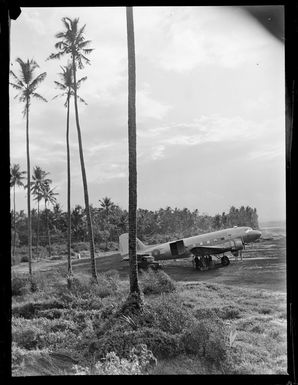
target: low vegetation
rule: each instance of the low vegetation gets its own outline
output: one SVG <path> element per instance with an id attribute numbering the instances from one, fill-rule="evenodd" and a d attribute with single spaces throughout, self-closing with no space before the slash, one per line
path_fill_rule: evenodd
<path id="1" fill-rule="evenodd" d="M 71 289 L 66 288 L 66 270 L 57 270 L 35 274 L 33 285 L 26 275 L 13 275 L 12 280 L 13 293 L 12 306 L 12 376 L 71 374 L 207 374 L 286 373 L 286 320 L 285 299 L 283 295 L 262 290 L 244 289 L 202 282 L 182 284 L 175 282 L 163 271 L 148 271 L 140 273 L 140 281 L 144 297 L 143 313 L 123 313 L 123 306 L 129 291 L 128 282 L 119 279 L 118 271 L 113 270 L 99 274 L 99 285 L 94 285 L 87 274 L 76 274 Z"/>

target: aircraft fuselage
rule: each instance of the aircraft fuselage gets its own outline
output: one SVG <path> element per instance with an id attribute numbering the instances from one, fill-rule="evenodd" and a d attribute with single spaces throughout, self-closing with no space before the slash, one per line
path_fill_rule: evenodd
<path id="1" fill-rule="evenodd" d="M 194 236 L 187 238 L 176 240 L 172 242 L 168 242 L 157 245 L 146 246 L 143 250 L 138 250 L 138 255 L 152 255 L 155 260 L 164 260 L 171 259 L 186 258 L 192 255 L 214 255 L 230 251 L 235 255 L 237 255 L 238 250 L 242 250 L 245 243 L 250 243 L 260 238 L 261 232 L 257 230 L 253 230 L 249 227 L 234 227 L 213 232 Z"/>

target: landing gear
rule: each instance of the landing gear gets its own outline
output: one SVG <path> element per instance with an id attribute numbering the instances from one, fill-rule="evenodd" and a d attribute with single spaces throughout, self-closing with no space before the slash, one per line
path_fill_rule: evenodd
<path id="1" fill-rule="evenodd" d="M 223 255 L 223 257 L 221 259 L 221 263 L 223 266 L 227 266 L 231 263 L 230 262 L 229 258 L 225 255 Z"/>
<path id="2" fill-rule="evenodd" d="M 212 257 L 209 254 L 208 256 L 204 256 L 198 257 L 200 256 L 194 256 L 193 263 L 195 269 L 201 271 L 205 271 L 210 269 L 213 265 Z"/>
<path id="3" fill-rule="evenodd" d="M 202 271 L 204 268 L 204 266 L 202 262 L 197 255 L 196 257 L 195 255 L 193 262 L 194 260 L 194 266 L 196 270 Z"/>

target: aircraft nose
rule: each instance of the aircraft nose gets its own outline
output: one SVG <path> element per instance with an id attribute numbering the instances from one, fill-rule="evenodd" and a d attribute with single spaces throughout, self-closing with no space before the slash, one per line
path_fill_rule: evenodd
<path id="1" fill-rule="evenodd" d="M 244 238 L 244 242 L 248 243 L 253 242 L 260 238 L 261 234 L 262 234 L 261 231 L 257 230 L 251 230 L 245 234 Z"/>
<path id="2" fill-rule="evenodd" d="M 251 240 L 252 241 L 254 241 L 260 238 L 262 234 L 261 231 L 257 230 L 252 230 L 250 234 Z"/>

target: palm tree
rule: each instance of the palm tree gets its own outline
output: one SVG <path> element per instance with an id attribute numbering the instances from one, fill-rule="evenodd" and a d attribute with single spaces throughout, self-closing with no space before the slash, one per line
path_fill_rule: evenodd
<path id="1" fill-rule="evenodd" d="M 133 19 L 133 11 L 132 7 L 126 7 L 127 34 L 128 56 L 128 136 L 129 158 L 129 251 L 130 273 L 130 296 L 132 301 L 137 308 L 140 308 L 142 304 L 138 279 L 138 275 L 136 249 L 136 232 L 137 192 L 137 167 L 136 144 L 136 83 L 135 60 L 134 26 Z"/>
<path id="2" fill-rule="evenodd" d="M 70 162 L 70 157 L 69 134 L 69 123 L 70 103 L 70 99 L 74 92 L 73 71 L 72 64 L 68 64 L 68 65 L 61 68 L 63 72 L 58 74 L 62 82 L 55 81 L 56 86 L 63 92 L 60 94 L 55 96 L 53 99 L 57 98 L 59 96 L 66 96 L 66 100 L 64 105 L 67 109 L 66 124 L 66 137 L 67 159 L 67 244 L 68 266 L 68 286 L 71 286 L 72 269 L 71 262 L 71 203 L 71 185 Z M 86 81 L 87 77 L 84 77 L 77 82 L 77 87 L 78 89 L 82 81 Z M 84 103 L 87 104 L 82 98 L 77 95 L 77 98 Z"/>
<path id="3" fill-rule="evenodd" d="M 99 201 L 101 206 L 105 212 L 107 216 L 107 218 L 109 214 L 111 209 L 112 209 L 116 206 L 115 205 L 109 197 L 105 197 L 100 200 Z"/>
<path id="4" fill-rule="evenodd" d="M 15 164 L 11 167 L 10 172 L 11 176 L 10 181 L 10 187 L 13 187 L 13 226 L 14 230 L 13 245 L 13 257 L 15 256 L 15 252 L 16 234 L 16 211 L 15 194 L 15 190 L 16 186 L 24 186 L 23 182 L 22 181 L 24 178 L 23 174 L 27 173 L 24 171 L 20 171 L 20 166 L 19 164 Z"/>
<path id="5" fill-rule="evenodd" d="M 65 30 L 56 34 L 56 38 L 61 39 L 54 45 L 58 52 L 50 55 L 49 59 L 59 59 L 64 55 L 70 55 L 72 64 L 73 82 L 74 99 L 75 115 L 79 146 L 79 151 L 83 184 L 85 205 L 87 219 L 88 233 L 90 245 L 90 252 L 92 276 L 95 282 L 98 282 L 96 268 L 94 239 L 92 222 L 89 204 L 89 199 L 87 181 L 84 158 L 78 108 L 77 99 L 77 91 L 78 87 L 77 76 L 77 67 L 80 69 L 84 68 L 85 63 L 90 64 L 90 60 L 85 56 L 91 53 L 93 49 L 87 48 L 91 41 L 85 39 L 84 35 L 85 25 L 81 28 L 78 27 L 79 18 L 71 19 L 65 16 L 62 20 Z"/>
<path id="6" fill-rule="evenodd" d="M 46 177 L 49 173 L 45 171 L 39 166 L 35 166 L 33 170 L 31 186 L 31 191 L 34 196 L 34 200 L 38 201 L 37 202 L 37 236 L 36 251 L 37 257 L 39 254 L 39 222 L 39 212 L 40 212 L 39 208 L 39 204 L 41 200 L 43 197 L 43 188 L 44 190 L 46 184 L 51 184 L 52 180 Z"/>
<path id="7" fill-rule="evenodd" d="M 101 208 L 102 208 L 105 214 L 104 217 L 104 226 L 108 236 L 106 238 L 106 244 L 105 249 L 108 250 L 108 242 L 110 238 L 111 227 L 110 220 L 110 212 L 114 207 L 115 209 L 115 205 L 109 197 L 105 197 L 101 199 L 103 200 L 99 200 Z"/>
<path id="8" fill-rule="evenodd" d="M 30 161 L 29 138 L 29 115 L 31 99 L 34 98 L 47 102 L 46 99 L 36 92 L 38 85 L 44 80 L 46 76 L 46 72 L 40 74 L 34 79 L 34 73 L 35 69 L 39 67 L 37 63 L 32 59 L 25 62 L 21 59 L 17 57 L 16 61 L 20 66 L 20 77 L 16 76 L 12 70 L 10 73 L 14 79 L 14 83 L 10 82 L 13 88 L 14 88 L 21 92 L 14 98 L 18 97 L 20 102 L 25 103 L 25 107 L 23 111 L 24 118 L 26 115 L 26 142 L 27 164 L 27 199 L 28 221 L 28 253 L 29 273 L 32 277 L 32 245 L 31 222 L 31 205 L 30 198 L 31 200 L 30 189 Z"/>
<path id="9" fill-rule="evenodd" d="M 49 253 L 49 257 L 51 257 L 51 242 L 49 225 L 48 216 L 48 211 L 47 204 L 49 203 L 53 205 L 57 202 L 55 195 L 58 195 L 58 193 L 55 193 L 54 190 L 56 188 L 52 188 L 51 189 L 50 184 L 47 183 L 42 186 L 42 188 L 41 193 L 45 203 L 45 204 L 46 226 L 48 239 Z"/>

